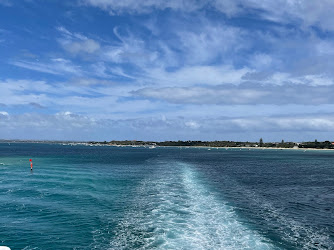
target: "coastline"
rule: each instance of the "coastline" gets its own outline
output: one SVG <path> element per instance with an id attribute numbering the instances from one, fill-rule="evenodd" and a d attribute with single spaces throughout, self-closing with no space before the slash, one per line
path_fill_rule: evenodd
<path id="1" fill-rule="evenodd" d="M 58 144 L 66 146 L 75 146 L 79 145 L 84 146 L 95 146 L 100 147 L 100 146 L 123 147 L 135 147 L 133 148 L 139 147 L 152 148 L 150 149 L 157 148 L 181 148 L 185 149 L 192 148 L 215 149 L 222 149 L 229 150 L 233 149 L 235 150 L 239 149 L 250 150 L 292 150 L 307 151 L 311 150 L 316 151 L 334 151 L 334 148 L 303 148 L 295 147 L 291 148 L 273 147 L 251 147 L 243 146 L 229 147 L 223 146 L 225 147 L 203 146 L 189 146 L 179 145 L 181 146 L 173 145 L 169 146 L 165 145 L 143 144 L 144 145 L 122 144 L 112 144 L 106 143 L 108 144 L 97 142 L 93 143 L 89 142 L 81 142 L 59 141 L 32 141 L 8 140 L 4 140 L 0 142 L 1 143 L 21 143 L 52 144 Z"/>
<path id="2" fill-rule="evenodd" d="M 239 149 L 258 150 L 293 150 L 306 151 L 310 150 L 323 151 L 334 151 L 334 149 L 330 149 L 310 148 L 286 148 L 266 147 L 221 147 L 201 146 L 160 146 L 156 145 L 155 148 L 178 148 L 187 149 L 194 148 L 213 149 L 218 149 L 216 150 L 223 149 L 227 150 L 232 149 Z M 152 146 L 153 145 L 120 145 L 112 144 L 114 145 L 106 144 L 88 144 L 85 146 L 103 146 L 122 147 L 134 147 L 132 148 L 141 147 L 148 148 Z M 84 145 L 83 143 L 79 143 L 76 145 Z"/>

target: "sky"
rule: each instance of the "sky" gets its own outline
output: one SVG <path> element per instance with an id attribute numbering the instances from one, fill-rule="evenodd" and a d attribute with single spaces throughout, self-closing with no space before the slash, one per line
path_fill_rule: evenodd
<path id="1" fill-rule="evenodd" d="M 264 141 L 297 141 L 334 140 L 334 0 L 175 0 L 76 0 L 68 1 L 46 0 L 0 0 L 0 139 L 21 139 L 97 141 L 124 140 L 214 140 L 257 141 L 262 137 Z"/>

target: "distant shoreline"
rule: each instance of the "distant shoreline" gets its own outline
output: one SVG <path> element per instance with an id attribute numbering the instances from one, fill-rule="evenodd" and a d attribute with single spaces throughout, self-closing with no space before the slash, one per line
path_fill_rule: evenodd
<path id="1" fill-rule="evenodd" d="M 334 150 L 334 147 L 330 148 L 322 147 L 324 148 L 308 147 L 299 147 L 299 145 L 303 145 L 303 143 L 287 142 L 291 145 L 295 145 L 292 147 L 282 147 L 268 146 L 264 147 L 256 146 L 237 146 L 239 145 L 231 146 L 226 146 L 204 145 L 177 145 L 179 143 L 199 143 L 196 141 L 185 141 L 187 142 L 179 141 L 169 141 L 166 143 L 172 143 L 177 144 L 175 145 L 159 145 L 167 142 L 139 141 L 117 141 L 121 143 L 116 143 L 116 141 L 107 142 L 78 141 L 67 141 L 29 140 L 0 140 L 0 143 L 37 143 L 53 144 L 72 145 L 95 146 L 103 146 L 126 147 L 147 147 L 151 148 L 160 147 L 167 147 L 190 148 L 196 148 L 219 149 L 237 149 L 260 150 L 304 150 L 302 151 L 311 150 L 318 150 L 322 151 L 327 150 Z M 201 143 L 213 144 L 216 143 L 234 143 L 245 144 L 244 142 L 222 141 L 206 141 Z M 255 144 L 254 142 L 246 142 L 250 144 Z M 278 143 L 266 143 L 269 144 L 280 144 Z M 310 142 L 306 142 L 305 145 L 310 144 Z M 333 144 L 326 144 L 327 146 Z"/>
<path id="2" fill-rule="evenodd" d="M 299 150 L 303 151 L 310 150 L 316 150 L 323 151 L 327 150 L 334 151 L 334 149 L 330 149 L 324 148 L 326 149 L 316 148 L 284 148 L 266 147 L 220 147 L 202 146 L 156 146 L 159 147 L 172 147 L 191 148 L 199 148 L 218 149 L 240 149 L 259 150 Z M 114 145 L 117 146 L 123 146 L 130 147 L 133 145 Z M 142 146 L 140 147 L 144 147 L 146 146 Z"/>

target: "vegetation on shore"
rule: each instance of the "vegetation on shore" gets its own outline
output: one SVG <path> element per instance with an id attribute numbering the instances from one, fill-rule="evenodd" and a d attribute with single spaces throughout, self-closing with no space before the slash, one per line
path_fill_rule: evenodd
<path id="1" fill-rule="evenodd" d="M 101 142 L 96 142 L 92 141 L 88 143 L 91 144 L 119 145 L 124 146 L 128 145 L 133 146 L 153 146 L 151 145 L 160 146 L 176 146 L 191 147 L 195 146 L 200 147 L 254 147 L 277 148 L 305 148 L 328 149 L 334 149 L 334 145 L 329 141 L 319 142 L 316 140 L 313 142 L 306 142 L 300 143 L 290 142 L 286 142 L 283 140 L 280 142 L 263 142 L 262 138 L 257 142 L 251 142 L 245 141 L 247 142 L 237 141 L 190 141 L 192 140 L 184 141 L 162 141 L 164 142 L 146 141 L 129 140 L 119 141 L 115 140 L 108 142 L 107 141 Z"/>
<path id="2" fill-rule="evenodd" d="M 239 147 L 280 148 L 289 148 L 312 149 L 334 149 L 334 142 L 328 141 L 329 140 L 320 142 L 316 140 L 311 142 L 304 142 L 300 143 L 294 142 L 286 142 L 283 140 L 280 142 L 264 142 L 262 138 L 257 142 L 253 142 L 245 141 L 247 142 L 237 141 L 193 141 L 189 140 L 185 141 L 177 140 L 179 141 L 165 141 L 161 142 L 149 141 L 127 140 L 123 140 L 102 141 L 80 141 L 57 141 L 31 140 L 1 140 L 0 138 L 0 143 L 50 143 L 75 144 L 96 145 L 131 146 L 171 146 L 194 147 L 229 147 L 234 148 Z"/>

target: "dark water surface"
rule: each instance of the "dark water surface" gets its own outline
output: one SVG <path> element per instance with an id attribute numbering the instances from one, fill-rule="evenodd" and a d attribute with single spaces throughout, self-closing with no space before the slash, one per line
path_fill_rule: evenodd
<path id="1" fill-rule="evenodd" d="M 258 150 L 187 148 L 167 148 L 97 147 L 43 144 L 33 144 L 5 143 L 0 145 L 0 245 L 6 245 L 14 249 L 234 249 L 334 249 L 334 151 Z M 30 172 L 29 158 L 33 158 L 34 170 Z"/>

